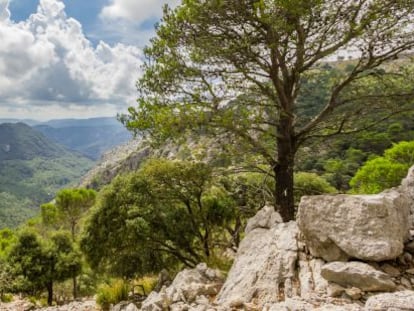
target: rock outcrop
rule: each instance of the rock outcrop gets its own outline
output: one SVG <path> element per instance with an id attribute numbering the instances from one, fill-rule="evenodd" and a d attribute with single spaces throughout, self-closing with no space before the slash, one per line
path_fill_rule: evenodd
<path id="1" fill-rule="evenodd" d="M 410 311 L 414 310 L 414 291 L 400 291 L 393 293 L 388 293 L 380 294 L 370 297 L 367 301 L 365 305 L 365 310 L 368 311 Z"/>
<path id="2" fill-rule="evenodd" d="M 377 270 L 366 263 L 358 262 L 332 262 L 322 266 L 321 275 L 327 280 L 333 282 L 345 287 L 355 287 L 365 291 L 394 291 L 396 287 L 395 283 L 391 280 L 391 276 L 383 272 Z"/>
<path id="3" fill-rule="evenodd" d="M 376 195 L 332 195 L 310 196 L 303 197 L 300 203 L 297 219 L 298 225 L 303 235 L 306 244 L 313 256 L 322 258 L 327 261 L 345 261 L 352 258 L 369 261 L 378 261 L 393 260 L 403 253 L 404 241 L 408 238 L 409 226 L 408 218 L 410 211 L 410 201 L 408 196 L 394 189 L 386 191 Z"/>
<path id="4" fill-rule="evenodd" d="M 268 229 L 272 228 L 278 224 L 278 223 L 282 223 L 283 221 L 279 213 L 275 212 L 274 207 L 272 206 L 267 205 L 258 211 L 256 215 L 249 219 L 246 225 L 245 232 L 247 234 L 248 234 L 255 229 L 259 228 L 264 229 Z"/>
<path id="5" fill-rule="evenodd" d="M 217 295 L 223 283 L 223 277 L 219 271 L 208 268 L 206 264 L 200 264 L 194 269 L 186 269 L 177 274 L 177 276 L 169 287 L 163 287 L 160 292 L 152 292 L 142 304 L 141 310 L 146 311 L 179 310 L 187 310 L 191 307 L 199 306 L 203 304 L 208 305 L 210 301 L 209 297 Z"/>
<path id="6" fill-rule="evenodd" d="M 235 260 L 225 283 L 216 300 L 217 304 L 229 307 L 243 306 L 243 304 L 254 301 L 260 308 L 266 304 L 279 302 L 282 295 L 287 297 L 295 295 L 293 284 L 296 273 L 296 265 L 298 253 L 297 237 L 298 233 L 298 229 L 295 222 L 277 224 L 272 228 L 269 229 L 257 228 L 250 231 L 241 243 Z"/>

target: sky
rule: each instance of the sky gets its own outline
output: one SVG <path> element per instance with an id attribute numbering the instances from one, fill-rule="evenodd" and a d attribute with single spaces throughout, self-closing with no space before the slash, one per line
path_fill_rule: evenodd
<path id="1" fill-rule="evenodd" d="M 125 112 L 128 107 L 135 105 L 137 93 L 135 84 L 140 75 L 143 56 L 142 49 L 155 34 L 154 25 L 162 17 L 162 6 L 166 3 L 174 8 L 180 0 L 0 0 L 0 119 L 11 118 L 45 120 L 61 118 L 81 118 L 111 116 Z"/>

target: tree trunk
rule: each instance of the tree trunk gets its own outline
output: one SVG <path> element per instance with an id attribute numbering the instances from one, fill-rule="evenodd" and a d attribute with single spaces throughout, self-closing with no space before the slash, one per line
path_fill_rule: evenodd
<path id="1" fill-rule="evenodd" d="M 48 296 L 47 301 L 49 306 L 51 306 L 53 302 L 53 282 L 48 282 L 47 286 Z"/>
<path id="2" fill-rule="evenodd" d="M 73 299 L 76 299 L 77 297 L 77 277 L 75 276 L 73 276 Z"/>
<path id="3" fill-rule="evenodd" d="M 275 202 L 277 209 L 281 216 L 284 222 L 294 220 L 295 216 L 294 196 L 293 192 L 294 186 L 294 178 L 293 173 L 295 154 L 295 146 L 292 121 L 290 117 L 284 116 L 286 117 L 281 117 L 278 128 L 277 145 L 277 163 L 274 168 L 275 180 L 276 187 L 275 192 Z"/>

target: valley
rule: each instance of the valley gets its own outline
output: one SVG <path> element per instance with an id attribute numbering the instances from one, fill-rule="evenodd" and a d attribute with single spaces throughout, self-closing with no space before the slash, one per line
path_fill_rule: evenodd
<path id="1" fill-rule="evenodd" d="M 40 204 L 48 202 L 53 199 L 57 191 L 62 188 L 76 186 L 82 177 L 90 170 L 105 151 L 128 140 L 130 135 L 115 118 L 98 118 L 82 120 L 69 119 L 63 120 L 54 120 L 43 123 L 29 120 L 33 127 L 16 120 L 3 120 L 10 123 L 0 123 L 0 228 L 15 227 L 38 214 Z"/>

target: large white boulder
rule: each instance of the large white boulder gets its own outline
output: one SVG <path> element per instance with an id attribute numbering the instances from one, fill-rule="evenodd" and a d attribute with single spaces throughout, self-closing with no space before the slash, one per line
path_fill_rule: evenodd
<path id="1" fill-rule="evenodd" d="M 298 229 L 295 222 L 275 224 L 273 228 L 267 229 L 257 228 L 249 232 L 241 243 L 234 262 L 226 281 L 217 298 L 216 303 L 223 306 L 240 306 L 246 303 L 250 303 L 254 299 L 256 304 L 262 307 L 267 303 L 275 303 L 280 301 L 280 296 L 290 295 L 293 289 L 292 284 L 292 279 L 296 274 L 296 265 L 298 253 L 297 239 Z"/>
<path id="2" fill-rule="evenodd" d="M 331 262 L 322 267 L 321 275 L 327 280 L 338 284 L 345 287 L 355 287 L 365 291 L 392 291 L 396 289 L 396 286 L 389 275 L 375 269 L 366 263 L 358 262 Z"/>
<path id="3" fill-rule="evenodd" d="M 403 251 L 404 242 L 409 234 L 409 226 L 410 200 L 407 195 L 394 189 L 374 195 L 327 195 L 302 197 L 299 207 L 297 219 L 298 225 L 303 235 L 306 244 L 313 256 L 320 257 L 328 261 L 345 261 L 352 258 L 370 261 L 379 261 L 392 260 L 398 257 Z"/>

